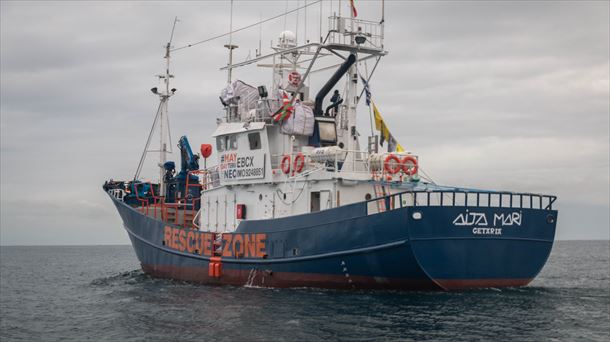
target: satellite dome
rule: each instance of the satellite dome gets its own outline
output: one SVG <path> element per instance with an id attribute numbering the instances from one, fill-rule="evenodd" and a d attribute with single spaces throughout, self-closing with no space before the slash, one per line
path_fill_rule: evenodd
<path id="1" fill-rule="evenodd" d="M 284 48 L 296 47 L 296 38 L 295 34 L 291 31 L 286 30 L 281 33 L 278 39 L 278 46 Z"/>

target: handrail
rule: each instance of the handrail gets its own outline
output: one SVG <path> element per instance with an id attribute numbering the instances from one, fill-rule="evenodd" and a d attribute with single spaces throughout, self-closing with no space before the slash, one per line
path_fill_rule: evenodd
<path id="1" fill-rule="evenodd" d="M 502 191 L 493 191 L 477 190 L 469 191 L 457 189 L 425 189 L 423 190 L 409 190 L 365 200 L 367 214 L 369 202 L 385 201 L 387 210 L 391 210 L 406 207 L 438 206 L 467 207 L 490 207 L 520 209 L 549 210 L 553 210 L 552 207 L 558 197 L 550 195 L 527 193 L 517 193 Z M 438 196 L 438 201 L 433 197 L 436 193 Z"/>
<path id="2" fill-rule="evenodd" d="M 156 196 L 154 190 L 154 185 L 150 182 L 141 182 L 133 184 L 136 198 L 142 206 L 142 212 L 148 215 L 149 211 L 150 203 L 149 198 L 153 198 L 153 205 L 152 203 L 153 210 L 153 214 L 156 218 L 157 214 L 157 207 L 161 206 L 162 207 L 165 199 L 163 196 Z M 138 187 L 145 184 L 149 184 L 151 196 L 149 197 L 139 197 Z M 162 215 L 162 208 L 160 209 Z"/>
<path id="3" fill-rule="evenodd" d="M 412 156 L 416 156 L 410 152 L 389 152 L 371 153 L 366 150 L 343 149 L 333 156 L 335 157 L 329 160 L 329 161 L 333 162 L 334 168 L 333 172 L 338 172 L 338 164 L 348 162 L 352 162 L 352 168 L 347 171 L 344 167 L 341 172 L 346 172 L 358 174 L 369 174 L 372 172 L 378 172 L 379 170 L 373 170 L 369 162 L 369 156 L 376 154 L 393 154 L 402 157 L 409 155 Z M 288 152 L 281 154 L 270 154 L 271 167 L 274 169 L 279 169 L 281 159 L 286 155 L 290 156 L 291 160 L 296 156 L 303 153 L 305 157 L 309 157 L 310 154 L 303 152 L 294 152 L 290 153 Z M 310 159 L 310 162 L 305 164 L 305 169 L 306 171 L 311 164 L 321 164 L 320 162 L 316 162 Z M 356 170 L 354 166 L 358 163 L 362 163 L 365 168 L 362 170 Z M 400 167 L 405 164 L 399 163 Z M 383 171 L 383 165 L 380 170 Z"/>
<path id="4" fill-rule="evenodd" d="M 124 197 L 126 196 L 126 193 L 124 189 L 116 188 L 114 189 L 108 189 L 107 192 L 109 194 L 115 198 L 120 201 L 124 201 Z"/>

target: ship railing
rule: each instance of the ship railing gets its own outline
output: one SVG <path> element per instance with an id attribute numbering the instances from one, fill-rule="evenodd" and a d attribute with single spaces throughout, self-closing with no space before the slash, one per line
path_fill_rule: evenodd
<path id="1" fill-rule="evenodd" d="M 308 154 L 306 154 L 299 152 L 289 153 L 278 155 L 271 155 L 271 166 L 273 174 L 282 174 L 282 161 L 285 156 L 290 156 L 290 169 L 288 175 L 289 179 L 302 178 L 316 172 L 320 172 L 325 171 L 333 173 L 338 172 L 338 163 L 341 163 L 337 159 L 326 162 L 315 162 L 310 159 Z M 295 159 L 300 154 L 304 154 L 304 166 L 300 172 L 296 172 L 295 167 Z"/>
<path id="2" fill-rule="evenodd" d="M 343 149 L 340 154 L 336 154 L 325 161 L 315 161 L 310 158 L 311 154 L 300 152 L 288 153 L 271 156 L 271 167 L 274 172 L 281 172 L 281 161 L 287 154 L 290 158 L 291 166 L 289 175 L 292 177 L 299 176 L 299 174 L 293 172 L 294 162 L 297 155 L 302 154 L 305 156 L 305 164 L 301 173 L 304 173 L 309 170 L 325 170 L 334 174 L 334 176 L 339 177 L 341 173 L 348 173 L 366 175 L 373 179 L 385 179 L 390 176 L 392 180 L 405 180 L 404 174 L 400 172 L 395 175 L 391 175 L 383 173 L 383 165 L 380 166 L 378 170 L 372 167 L 369 161 L 369 152 L 365 150 L 349 150 Z"/>
<path id="3" fill-rule="evenodd" d="M 197 228 L 193 221 L 197 214 L 198 209 L 197 209 L 200 198 L 186 198 L 180 199 L 175 203 L 164 203 L 162 207 L 162 220 L 165 222 L 170 222 L 186 228 Z"/>
<path id="4" fill-rule="evenodd" d="M 200 177 L 200 183 L 203 191 L 213 189 L 218 187 L 221 185 L 220 181 L 219 166 L 215 166 L 201 170 L 197 170 L 196 174 Z"/>
<path id="5" fill-rule="evenodd" d="M 272 97 L 260 98 L 254 102 L 250 101 L 250 102 L 239 100 L 235 103 L 228 104 L 225 108 L 226 112 L 224 118 L 224 122 L 264 122 L 268 124 L 273 124 L 272 115 L 282 106 L 282 100 L 278 98 L 273 97 L 275 95 L 270 95 Z"/>
<path id="6" fill-rule="evenodd" d="M 194 170 L 187 173 L 187 180 L 185 186 L 185 197 L 177 198 L 175 203 L 167 203 L 161 202 L 161 217 L 163 221 L 177 224 L 187 228 L 197 229 L 199 225 L 196 222 L 199 216 L 201 197 L 201 191 L 213 189 L 220 186 L 220 181 L 218 171 L 218 167 L 214 166 L 206 169 Z M 191 188 L 197 188 L 201 190 L 197 196 L 191 194 Z M 197 176 L 199 182 L 190 182 L 191 176 Z"/>
<path id="7" fill-rule="evenodd" d="M 193 170 L 187 173 L 184 196 L 176 199 L 176 203 L 161 203 L 162 212 L 161 216 L 163 221 L 169 222 L 170 221 L 183 227 L 196 229 L 198 225 L 196 222 L 200 208 L 201 197 L 200 195 L 202 190 L 208 190 L 220 186 L 217 167 L 212 167 L 207 169 Z M 197 176 L 198 182 L 191 182 L 191 176 Z M 198 188 L 197 195 L 193 195 L 191 189 Z"/>
<path id="8" fill-rule="evenodd" d="M 124 201 L 125 195 L 126 197 L 126 193 L 124 189 L 120 189 L 118 188 L 116 189 L 111 189 L 107 190 L 108 194 L 120 201 Z"/>
<path id="9" fill-rule="evenodd" d="M 256 122 L 264 122 L 268 124 L 274 124 L 272 116 L 280 108 L 282 104 L 282 100 L 277 98 L 265 98 L 257 100 L 257 104 L 253 115 L 250 114 L 251 112 L 246 113 L 248 117 L 245 117 L 243 121 Z"/>
<path id="10" fill-rule="evenodd" d="M 159 196 L 155 194 L 154 188 L 154 184 L 150 182 L 142 182 L 134 184 L 134 189 L 136 200 L 140 205 L 136 208 L 144 215 L 160 219 L 164 222 L 168 222 L 180 225 L 189 228 L 194 228 L 195 226 L 192 222 L 199 208 L 200 196 L 192 196 L 188 190 L 194 186 L 202 186 L 199 184 L 190 184 L 187 182 L 185 190 L 185 196 L 181 198 L 176 198 L 175 203 L 167 203 L 165 196 Z M 150 187 L 148 193 L 143 196 L 140 195 L 140 187 L 147 185 Z"/>
<path id="11" fill-rule="evenodd" d="M 330 16 L 328 20 L 329 24 L 329 33 L 328 44 L 352 45 L 352 38 L 356 36 L 361 36 L 366 37 L 366 41 L 362 44 L 360 44 L 361 47 L 379 50 L 383 50 L 384 28 L 383 23 L 373 21 L 336 16 Z"/>
<path id="12" fill-rule="evenodd" d="M 267 124 L 276 124 L 273 120 L 273 115 L 278 111 L 282 104 L 282 100 L 278 98 L 270 98 L 262 98 L 257 100 L 255 104 L 243 104 L 240 102 L 237 104 L 231 104 L 226 107 L 226 113 L 224 118 L 219 118 L 224 122 L 230 123 L 233 122 L 263 122 Z"/>
<path id="13" fill-rule="evenodd" d="M 146 215 L 152 215 L 156 218 L 158 213 L 161 214 L 164 201 L 164 197 L 155 195 L 153 183 L 151 182 L 141 182 L 137 183 L 134 183 L 134 191 L 136 196 L 136 200 L 141 204 L 139 208 L 142 213 Z M 149 189 L 150 195 L 143 197 L 139 195 L 138 187 L 142 186 L 147 184 L 149 185 Z"/>
<path id="14" fill-rule="evenodd" d="M 398 209 L 406 207 L 432 207 L 436 206 L 445 207 L 484 207 L 499 208 L 520 209 L 553 210 L 553 205 L 556 200 L 556 196 L 530 193 L 521 193 L 490 191 L 443 190 L 430 190 L 408 191 L 378 197 L 366 201 L 367 207 L 367 215 L 373 214 L 385 211 Z M 387 209 L 383 210 L 378 205 L 379 201 L 384 201 L 385 206 L 380 206 Z"/>

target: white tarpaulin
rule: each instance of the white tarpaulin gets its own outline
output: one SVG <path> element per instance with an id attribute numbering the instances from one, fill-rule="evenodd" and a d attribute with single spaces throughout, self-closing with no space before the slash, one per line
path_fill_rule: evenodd
<path id="1" fill-rule="evenodd" d="M 224 103 L 228 104 L 233 103 L 237 103 L 241 110 L 248 111 L 248 110 L 256 108 L 256 104 L 259 97 L 258 90 L 254 87 L 247 84 L 240 80 L 236 80 L 231 84 L 226 86 L 221 92 L 221 98 Z"/>
<path id="2" fill-rule="evenodd" d="M 293 112 L 288 119 L 285 120 L 281 125 L 281 131 L 283 134 L 294 135 L 300 135 L 309 136 L 313 135 L 314 127 L 314 117 L 313 110 L 308 106 L 304 105 L 299 101 L 295 101 L 294 108 Z"/>

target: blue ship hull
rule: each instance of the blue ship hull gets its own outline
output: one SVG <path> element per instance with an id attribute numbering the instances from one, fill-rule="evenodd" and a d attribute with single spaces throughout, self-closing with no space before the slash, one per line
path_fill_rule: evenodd
<path id="1" fill-rule="evenodd" d="M 362 202 L 318 212 L 276 219 L 243 221 L 235 232 L 223 234 L 221 240 L 216 234 L 179 227 L 143 214 L 138 210 L 111 196 L 121 216 L 143 270 L 154 276 L 211 284 L 223 284 L 280 287 L 307 287 L 357 289 L 448 290 L 489 287 L 523 286 L 528 284 L 542 269 L 551 251 L 555 234 L 557 211 L 548 206 L 536 209 L 505 207 L 459 206 L 407 206 L 377 213 L 369 213 L 367 207 L 370 203 Z"/>

